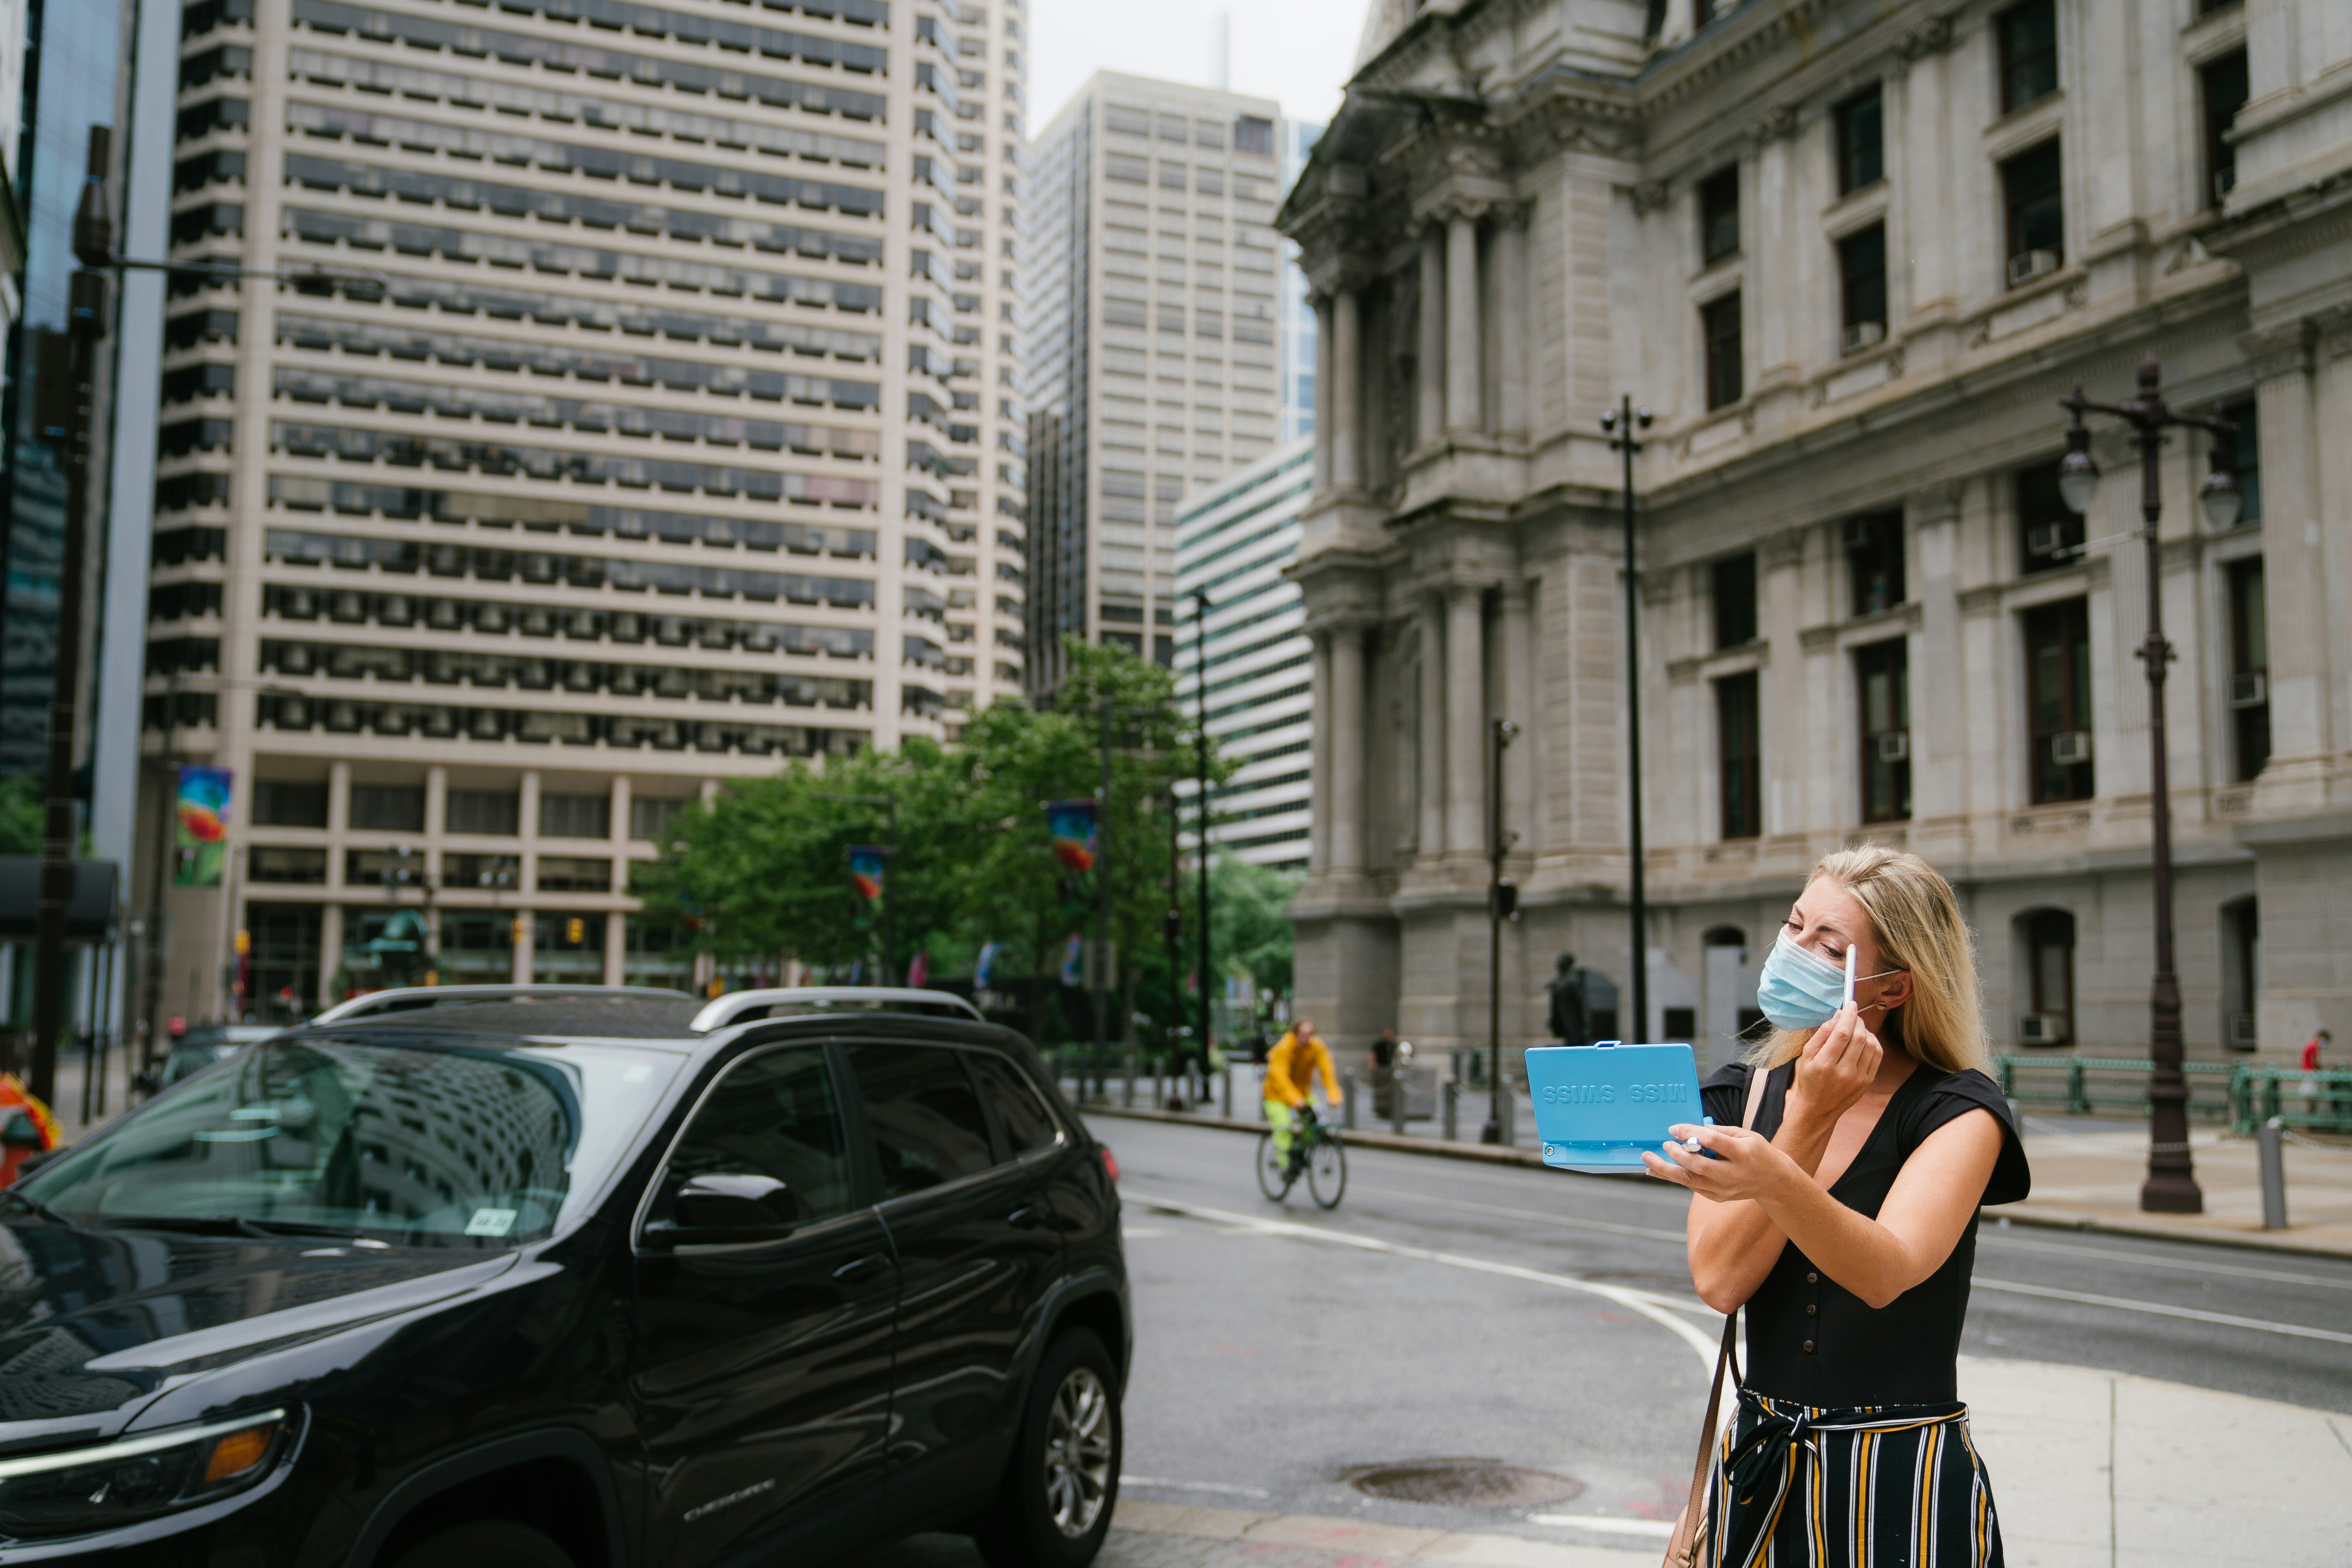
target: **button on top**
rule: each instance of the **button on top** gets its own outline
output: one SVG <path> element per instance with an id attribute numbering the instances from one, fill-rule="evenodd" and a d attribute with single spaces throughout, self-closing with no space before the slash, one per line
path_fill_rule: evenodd
<path id="1" fill-rule="evenodd" d="M 1805 1308 L 1806 1315 L 1811 1316 L 1817 1315 L 1818 1308 L 1816 1305 L 1809 1303 Z"/>
<path id="2" fill-rule="evenodd" d="M 1814 1353 L 1815 1342 L 1810 1339 L 1803 1342 L 1802 1348 L 1805 1353 Z"/>
<path id="3" fill-rule="evenodd" d="M 1819 1275 L 1817 1271 L 1808 1271 L 1806 1278 L 1807 1284 L 1815 1284 L 1819 1283 Z"/>

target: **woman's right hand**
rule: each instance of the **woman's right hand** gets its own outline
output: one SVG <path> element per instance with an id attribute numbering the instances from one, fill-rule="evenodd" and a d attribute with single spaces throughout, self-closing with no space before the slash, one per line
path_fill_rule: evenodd
<path id="1" fill-rule="evenodd" d="M 1850 1005 L 1841 1009 L 1829 1023 L 1815 1029 L 1797 1059 L 1784 1120 L 1827 1131 L 1863 1097 L 1875 1079 L 1885 1051 L 1879 1040 L 1861 1021 L 1857 1008 Z"/>

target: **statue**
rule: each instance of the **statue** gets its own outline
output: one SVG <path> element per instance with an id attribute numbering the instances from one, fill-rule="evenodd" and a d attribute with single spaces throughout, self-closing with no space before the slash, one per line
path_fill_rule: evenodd
<path id="1" fill-rule="evenodd" d="M 1592 1043 L 1586 997 L 1585 977 L 1577 972 L 1573 954 L 1559 954 L 1555 976 L 1546 984 L 1549 996 L 1549 1021 L 1551 1035 L 1565 1044 L 1578 1046 Z"/>

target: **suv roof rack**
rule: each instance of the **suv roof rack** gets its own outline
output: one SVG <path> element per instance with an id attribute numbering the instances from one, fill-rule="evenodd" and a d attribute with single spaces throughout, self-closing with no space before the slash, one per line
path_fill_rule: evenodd
<path id="1" fill-rule="evenodd" d="M 954 1007 L 960 1009 L 976 1022 L 987 1022 L 978 1008 L 967 999 L 949 992 L 905 987 L 834 987 L 756 988 L 730 994 L 711 1001 L 693 1019 L 689 1028 L 696 1033 L 708 1033 L 734 1022 L 744 1014 L 760 1008 L 784 1005 L 826 1006 L 861 1003 Z"/>
<path id="2" fill-rule="evenodd" d="M 638 986 L 482 984 L 389 988 L 354 997 L 320 1012 L 310 1021 L 312 1026 L 344 1022 L 370 1015 L 472 1004 L 527 1000 L 628 998 L 646 1000 L 692 1000 L 688 994 L 672 989 Z"/>

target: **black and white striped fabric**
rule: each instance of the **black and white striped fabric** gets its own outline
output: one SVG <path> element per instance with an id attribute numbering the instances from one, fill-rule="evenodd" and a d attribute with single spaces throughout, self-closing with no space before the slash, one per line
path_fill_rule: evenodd
<path id="1" fill-rule="evenodd" d="M 1707 1501 L 1712 1520 L 1710 1568 L 2003 1568 L 2003 1552 L 1988 1475 L 1969 1435 L 1966 1406 L 1958 1403 L 1837 1408 L 1811 1407 L 1742 1390 L 1735 1419 L 1724 1434 Z"/>

